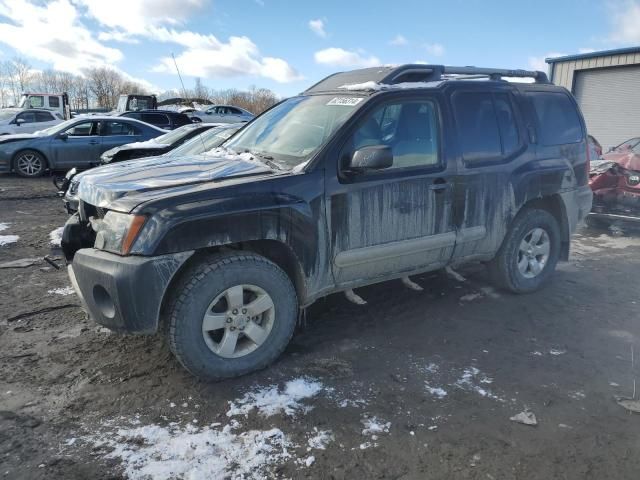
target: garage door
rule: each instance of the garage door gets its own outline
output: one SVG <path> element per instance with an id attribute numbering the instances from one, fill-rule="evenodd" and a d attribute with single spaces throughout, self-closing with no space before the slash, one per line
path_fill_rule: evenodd
<path id="1" fill-rule="evenodd" d="M 605 151 L 610 147 L 615 146 L 630 138 L 640 136 L 640 64 L 639 66 L 607 68 L 586 71 L 576 72 L 574 88 L 575 95 L 584 115 L 589 133 L 595 136 L 602 145 Z"/>

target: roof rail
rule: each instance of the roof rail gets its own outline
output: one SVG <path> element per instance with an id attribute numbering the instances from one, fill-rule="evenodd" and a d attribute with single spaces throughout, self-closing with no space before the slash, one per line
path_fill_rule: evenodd
<path id="1" fill-rule="evenodd" d="M 465 79 L 471 79 L 488 78 L 492 80 L 500 80 L 506 77 L 533 78 L 536 83 L 549 83 L 547 76 L 544 72 L 538 71 L 499 69 L 468 66 L 460 67 L 440 65 L 416 64 L 406 64 L 408 65 L 374 67 L 351 71 L 334 73 L 308 88 L 305 93 L 323 92 L 340 90 L 345 85 L 362 84 L 366 82 L 373 82 L 383 85 L 392 85 L 402 83 L 440 81 L 454 78 Z"/>

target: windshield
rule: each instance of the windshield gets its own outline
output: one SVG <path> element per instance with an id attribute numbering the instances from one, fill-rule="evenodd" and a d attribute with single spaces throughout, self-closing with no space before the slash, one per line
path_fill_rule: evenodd
<path id="1" fill-rule="evenodd" d="M 125 112 L 127 107 L 127 96 L 122 94 L 119 98 L 116 110 L 119 112 Z"/>
<path id="2" fill-rule="evenodd" d="M 0 120 L 8 120 L 12 118 L 16 115 L 16 112 L 14 111 L 0 111 Z"/>
<path id="3" fill-rule="evenodd" d="M 171 145 L 178 141 L 187 135 L 195 128 L 191 125 L 185 125 L 170 132 L 157 137 L 153 141 L 153 142 L 167 145 Z"/>
<path id="4" fill-rule="evenodd" d="M 320 95 L 316 96 L 294 97 L 283 102 L 265 113 L 244 128 L 241 132 L 223 146 L 238 153 L 248 152 L 273 161 L 280 168 L 289 169 L 306 162 L 343 123 L 355 111 L 358 104 L 362 101 L 362 97 L 335 97 L 335 95 Z"/>
<path id="5" fill-rule="evenodd" d="M 624 142 L 616 147 L 615 146 L 615 150 L 625 150 L 632 149 L 637 145 L 640 143 L 640 138 L 634 138 Z"/>
<path id="6" fill-rule="evenodd" d="M 210 150 L 219 146 L 239 129 L 239 125 L 238 127 L 224 128 L 216 128 L 208 130 L 195 136 L 184 144 L 169 152 L 166 156 L 182 156 L 199 155 L 206 151 Z"/>
<path id="7" fill-rule="evenodd" d="M 49 135 L 58 133 L 63 131 L 78 122 L 78 118 L 73 118 L 75 119 L 68 120 L 53 126 L 46 129 L 41 130 L 35 133 L 43 135 Z"/>

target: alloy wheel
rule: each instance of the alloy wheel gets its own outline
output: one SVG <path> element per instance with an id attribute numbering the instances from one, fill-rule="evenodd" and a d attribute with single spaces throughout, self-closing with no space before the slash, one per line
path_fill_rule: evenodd
<path id="1" fill-rule="evenodd" d="M 243 284 L 230 287 L 215 298 L 210 304 L 203 318 L 202 327 L 202 332 L 205 342 L 211 351 L 222 358 L 238 358 L 247 355 L 255 350 L 265 342 L 273 327 L 275 316 L 275 308 L 272 298 L 259 286 Z"/>
<path id="2" fill-rule="evenodd" d="M 525 235 L 520 244 L 518 252 L 517 264 L 519 272 L 526 278 L 535 278 L 542 272 L 548 260 L 550 252 L 551 246 L 549 235 L 544 229 L 538 227 L 531 230 Z"/>

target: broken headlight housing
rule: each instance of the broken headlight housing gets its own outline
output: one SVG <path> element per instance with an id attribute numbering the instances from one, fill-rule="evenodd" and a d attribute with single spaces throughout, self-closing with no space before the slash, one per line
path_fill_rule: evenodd
<path id="1" fill-rule="evenodd" d="M 108 211 L 102 220 L 92 220 L 93 227 L 96 232 L 96 239 L 94 245 L 96 249 L 103 250 L 123 255 L 127 255 L 146 221 L 146 217 L 139 215 L 133 215 L 111 211 Z"/>

